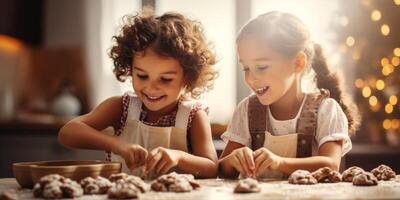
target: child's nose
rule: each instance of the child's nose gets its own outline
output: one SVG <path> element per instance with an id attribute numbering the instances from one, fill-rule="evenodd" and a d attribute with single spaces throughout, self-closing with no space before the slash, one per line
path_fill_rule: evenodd
<path id="1" fill-rule="evenodd" d="M 257 74 L 253 72 L 250 73 L 250 78 L 251 82 L 256 84 L 258 82 L 259 78 Z"/>
<path id="2" fill-rule="evenodd" d="M 154 90 L 158 90 L 159 88 L 158 82 L 156 81 L 150 81 L 149 88 L 149 89 Z"/>

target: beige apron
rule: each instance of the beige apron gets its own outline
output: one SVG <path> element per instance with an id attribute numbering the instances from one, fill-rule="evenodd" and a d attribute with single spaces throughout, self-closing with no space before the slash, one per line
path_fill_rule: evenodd
<path id="1" fill-rule="evenodd" d="M 266 148 L 275 154 L 282 157 L 296 158 L 307 157 L 317 155 L 318 147 L 315 137 L 317 126 L 317 118 L 319 106 L 323 99 L 329 97 L 329 92 L 325 90 L 321 90 L 321 93 L 311 94 L 306 95 L 304 104 L 302 106 L 300 115 L 297 121 L 296 130 L 297 133 L 291 133 L 283 135 L 275 135 L 271 127 L 268 112 L 268 106 L 263 106 L 258 100 L 256 96 L 250 97 L 249 108 L 248 107 L 249 115 L 249 127 L 252 138 L 252 149 L 255 150 L 261 147 L 265 147 Z M 259 178 L 286 179 L 288 175 L 278 171 L 267 171 Z"/>
<path id="2" fill-rule="evenodd" d="M 269 132 L 265 130 L 265 138 L 263 147 L 267 148 L 269 150 L 275 154 L 282 157 L 294 158 L 298 157 L 298 151 L 299 147 L 303 146 L 307 146 L 308 141 L 304 138 L 300 138 L 304 135 L 295 133 L 277 136 L 273 135 Z M 268 171 L 262 175 L 261 174 L 261 178 L 282 179 L 287 178 L 287 175 L 281 172 L 277 171 Z M 317 144 L 314 142 L 312 142 L 312 155 L 315 155 L 317 151 L 317 147 L 313 144 Z"/>
<path id="3" fill-rule="evenodd" d="M 142 106 L 142 102 L 135 96 L 130 98 L 127 120 L 124 128 L 118 139 L 122 141 L 134 144 L 138 144 L 150 151 L 155 148 L 162 147 L 174 149 L 188 152 L 187 131 L 187 127 L 189 116 L 193 103 L 190 101 L 184 101 L 180 103 L 176 116 L 175 127 L 156 127 L 147 125 L 139 120 Z M 131 171 L 127 167 L 123 158 L 115 154 L 111 154 L 111 160 L 122 162 L 122 172 L 139 176 L 142 176 L 142 172 L 141 167 Z"/>

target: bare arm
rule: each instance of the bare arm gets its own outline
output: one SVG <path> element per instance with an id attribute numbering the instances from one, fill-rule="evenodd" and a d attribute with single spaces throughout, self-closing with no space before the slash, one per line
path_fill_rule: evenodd
<path id="1" fill-rule="evenodd" d="M 338 170 L 340 165 L 341 157 L 342 141 L 334 141 L 332 142 L 328 142 L 323 144 L 319 149 L 319 154 L 320 155 L 306 158 L 282 158 L 278 166 L 278 170 L 283 172 L 287 174 L 291 174 L 294 171 L 298 169 L 304 169 L 310 171 L 314 171 L 322 167 L 329 167 L 333 170 Z"/>
<path id="2" fill-rule="evenodd" d="M 111 126 L 115 127 L 118 122 L 121 115 L 122 109 L 122 102 L 121 97 L 111 97 L 103 102 L 91 112 L 85 115 L 76 118 L 72 120 L 62 127 L 59 132 L 58 138 L 60 143 L 68 147 L 75 148 L 89 149 L 102 150 L 106 150 L 110 151 L 117 145 L 117 141 L 115 137 L 102 133 L 101 130 Z"/>
<path id="3" fill-rule="evenodd" d="M 190 139 L 192 148 L 192 154 L 184 152 L 181 152 L 181 158 L 178 164 L 178 166 L 183 172 L 195 174 L 196 177 L 201 178 L 212 178 L 216 177 L 217 173 L 217 157 L 214 145 L 213 146 L 212 138 L 211 129 L 208 117 L 204 111 L 200 110 L 196 112 L 196 113 L 193 119 L 190 135 Z"/>
<path id="4" fill-rule="evenodd" d="M 221 177 L 228 178 L 237 178 L 239 174 L 239 173 L 230 162 L 230 156 L 232 156 L 232 152 L 236 149 L 242 148 L 245 147 L 245 146 L 239 143 L 231 141 L 229 141 L 221 155 L 219 161 L 219 169 Z"/>

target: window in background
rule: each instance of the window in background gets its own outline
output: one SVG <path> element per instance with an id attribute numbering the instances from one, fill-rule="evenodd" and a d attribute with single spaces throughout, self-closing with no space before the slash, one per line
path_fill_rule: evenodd
<path id="1" fill-rule="evenodd" d="M 191 18 L 199 21 L 203 24 L 205 33 L 207 37 L 214 45 L 219 61 L 216 66 L 219 71 L 219 77 L 214 84 L 214 89 L 209 92 L 204 94 L 203 100 L 210 106 L 210 118 L 213 123 L 221 123 L 226 124 L 230 118 L 236 105 L 236 66 L 235 59 L 236 55 L 235 44 L 235 1 L 227 0 L 212 1 L 214 0 L 192 1 L 169 0 L 158 0 L 155 2 L 157 14 L 162 14 L 169 11 L 174 11 L 179 12 Z"/>
<path id="2" fill-rule="evenodd" d="M 86 0 L 84 8 L 85 30 L 86 65 L 88 66 L 88 72 L 90 76 L 91 90 L 91 105 L 95 106 L 107 98 L 114 95 L 121 95 L 124 91 L 133 90 L 129 81 L 119 84 L 113 73 L 113 64 L 111 59 L 109 58 L 108 53 L 113 43 L 112 36 L 118 33 L 122 23 L 122 16 L 129 14 L 135 14 L 141 10 L 141 1 L 137 0 L 129 0 L 109 1 L 105 0 L 97 1 L 92 1 Z"/>

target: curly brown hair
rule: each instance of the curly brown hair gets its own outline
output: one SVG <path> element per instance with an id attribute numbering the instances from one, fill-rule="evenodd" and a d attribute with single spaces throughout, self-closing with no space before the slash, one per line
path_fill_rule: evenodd
<path id="1" fill-rule="evenodd" d="M 114 67 L 114 74 L 119 81 L 124 82 L 127 78 L 131 77 L 132 67 L 134 56 L 143 54 L 146 48 L 152 48 L 157 54 L 167 57 L 171 57 L 178 60 L 184 71 L 184 78 L 186 86 L 186 95 L 196 99 L 204 92 L 213 88 L 213 81 L 217 78 L 218 74 L 213 65 L 217 62 L 215 54 L 212 52 L 210 43 L 206 41 L 201 23 L 197 21 L 191 20 L 178 13 L 169 12 L 159 16 L 152 14 L 146 14 L 126 15 L 123 19 L 124 24 L 119 35 L 113 37 L 115 42 L 110 51 L 109 56 L 113 59 Z"/>

